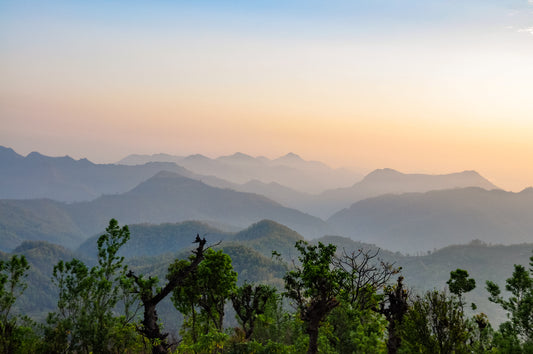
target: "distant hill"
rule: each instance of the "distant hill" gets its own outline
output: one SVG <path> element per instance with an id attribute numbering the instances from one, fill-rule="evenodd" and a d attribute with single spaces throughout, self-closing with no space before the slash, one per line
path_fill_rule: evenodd
<path id="1" fill-rule="evenodd" d="M 74 253 L 60 246 L 46 242 L 40 241 L 25 241 L 20 246 L 13 250 L 13 254 L 17 254 L 24 255 L 30 264 L 30 268 L 28 276 L 25 280 L 28 286 L 21 298 L 16 301 L 14 311 L 19 312 L 29 316 L 38 321 L 44 321 L 46 315 L 56 307 L 58 290 L 51 281 L 54 266 L 61 260 L 69 261 L 76 256 Z M 7 260 L 10 254 L 0 253 L 0 259 Z"/>
<path id="2" fill-rule="evenodd" d="M 117 164 L 138 164 L 150 161 L 155 162 L 174 162 L 197 174 L 208 176 L 215 176 L 221 179 L 237 184 L 243 184 L 253 180 L 257 180 L 267 184 L 273 182 L 301 192 L 317 193 L 330 188 L 349 185 L 362 177 L 358 174 L 344 169 L 333 169 L 320 162 L 314 161 L 307 161 L 293 153 L 272 160 L 265 157 L 254 157 L 238 152 L 232 155 L 219 157 L 214 159 L 198 154 L 184 157 L 161 154 L 151 155 L 131 155 L 117 162 Z"/>
<path id="3" fill-rule="evenodd" d="M 167 223 L 155 225 L 151 224 L 137 224 L 129 225 L 130 235 L 130 239 L 120 250 L 121 255 L 129 258 L 134 257 L 159 255 L 165 253 L 174 253 L 191 247 L 197 233 L 211 242 L 221 241 L 230 238 L 232 234 L 223 232 L 204 223 L 197 221 L 186 221 L 179 223 Z M 88 239 L 78 248 L 78 252 L 92 258 L 97 258 L 97 241 L 99 234 Z"/>
<path id="4" fill-rule="evenodd" d="M 311 202 L 315 201 L 314 195 L 302 192 L 296 190 L 282 185 L 276 182 L 265 183 L 258 180 L 252 180 L 244 184 L 238 185 L 233 185 L 231 188 L 237 191 L 259 194 L 275 201 L 285 206 L 304 211 Z"/>
<path id="5" fill-rule="evenodd" d="M 360 241 L 374 243 L 378 246 L 396 251 L 411 253 L 430 250 L 447 246 L 451 244 L 466 243 L 475 238 L 488 243 L 502 243 L 509 244 L 533 241 L 533 192 L 529 189 L 519 193 L 514 193 L 497 190 L 488 191 L 481 188 L 467 188 L 417 193 L 408 193 L 400 195 L 385 195 L 360 201 L 332 216 L 328 221 L 338 233 Z"/>
<path id="6" fill-rule="evenodd" d="M 127 193 L 103 196 L 92 201 L 67 204 L 48 200 L 0 200 L 0 250 L 8 251 L 24 240 L 41 240 L 58 243 L 67 247 L 76 247 L 87 238 L 103 231 L 107 226 L 110 218 L 116 218 L 122 224 L 150 223 L 154 224 L 182 222 L 188 220 L 203 220 L 215 225 L 225 225 L 225 229 L 242 228 L 264 219 L 270 219 L 293 228 L 306 237 L 317 237 L 330 233 L 329 225 L 320 219 L 286 207 L 259 195 L 212 187 L 193 179 L 169 172 L 161 172 L 155 176 L 142 183 Z"/>
<path id="7" fill-rule="evenodd" d="M 42 200 L 0 200 L 0 251 L 11 251 L 24 240 L 41 240 L 63 245 L 66 247 L 74 247 L 84 240 L 86 236 L 67 211 L 65 204 L 44 199 Z"/>
<path id="8" fill-rule="evenodd" d="M 232 238 L 235 242 L 239 242 L 259 252 L 266 257 L 272 257 L 272 251 L 276 251 L 283 255 L 289 256 L 294 254 L 294 246 L 297 241 L 305 239 L 295 231 L 285 226 L 270 220 L 262 220 L 239 232 Z"/>
<path id="9" fill-rule="evenodd" d="M 67 156 L 61 157 L 50 157 L 34 152 L 25 157 L 21 156 L 11 149 L 0 146 L 0 168 L 2 175 L 0 179 L 0 199 L 34 199 L 45 198 L 67 202 L 91 200 L 105 194 L 124 193 L 159 172 L 164 170 L 173 172 L 190 177 L 198 177 L 189 171 L 182 167 L 170 162 L 152 162 L 137 166 L 132 166 L 103 164 L 95 164 L 86 159 L 75 160 Z"/>
<path id="10" fill-rule="evenodd" d="M 106 227 L 110 216 L 115 217 L 121 224 L 178 222 L 188 220 L 208 220 L 243 227 L 264 219 L 270 219 L 290 227 L 308 237 L 317 237 L 328 233 L 329 229 L 327 223 L 317 218 L 283 206 L 262 196 L 209 186 L 199 181 L 168 172 L 161 172 L 130 191 L 120 195 L 104 196 L 90 202 L 76 203 L 68 205 L 69 213 L 83 231 L 87 234 L 93 234 L 102 230 Z"/>
<path id="11" fill-rule="evenodd" d="M 466 171 L 455 173 L 439 175 L 417 174 L 406 174 L 390 169 L 379 169 L 370 173 L 361 181 L 350 187 L 344 188 L 332 189 L 324 192 L 318 195 L 310 202 L 308 202 L 308 207 L 302 206 L 301 210 L 323 218 L 331 216 L 334 213 L 349 206 L 357 201 L 385 194 L 398 194 L 414 192 L 425 192 L 435 190 L 470 187 L 479 187 L 487 190 L 500 189 L 475 171 Z"/>
<path id="12" fill-rule="evenodd" d="M 133 154 L 129 155 L 115 163 L 121 165 L 143 165 L 152 162 L 168 162 L 175 163 L 179 165 L 179 162 L 186 157 L 172 155 L 168 154 L 160 153 L 158 154 L 149 155 Z"/>

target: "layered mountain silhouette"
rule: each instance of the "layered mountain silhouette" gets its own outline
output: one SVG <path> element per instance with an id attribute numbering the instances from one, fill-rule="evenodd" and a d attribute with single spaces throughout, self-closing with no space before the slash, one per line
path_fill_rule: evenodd
<path id="1" fill-rule="evenodd" d="M 488 191 L 481 188 L 471 187 L 467 188 L 395 195 L 385 195 L 360 201 L 332 216 L 328 221 L 340 234 L 360 241 L 374 243 L 379 246 L 408 253 L 431 250 L 453 244 L 463 244 L 475 239 L 490 243 L 512 244 L 532 241 L 533 219 L 533 191 L 529 189 L 516 193 L 497 190 Z"/>
<path id="2" fill-rule="evenodd" d="M 489 190 L 499 188 L 476 172 L 472 171 L 440 175 L 416 174 L 406 174 L 390 169 L 380 169 L 372 172 L 363 178 L 363 180 L 347 188 L 331 189 L 317 195 L 299 192 L 275 182 L 267 183 L 255 180 L 239 185 L 235 185 L 228 187 L 236 190 L 261 194 L 286 206 L 297 209 L 322 218 L 326 218 L 360 200 L 391 193 L 398 194 L 413 192 L 423 192 L 435 190 L 470 187 L 478 187 Z"/>
<path id="3" fill-rule="evenodd" d="M 275 182 L 300 192 L 317 193 L 327 189 L 350 185 L 361 178 L 360 174 L 343 169 L 333 169 L 320 162 L 303 160 L 300 156 L 293 153 L 272 160 L 262 156 L 254 157 L 238 152 L 232 155 L 224 156 L 213 159 L 199 154 L 183 157 L 160 154 L 152 155 L 131 155 L 117 162 L 117 164 L 137 165 L 149 162 L 174 162 L 197 174 L 208 176 L 214 176 L 236 184 L 243 184 L 252 180 L 256 180 L 267 183 Z"/>
<path id="4" fill-rule="evenodd" d="M 90 200 L 94 199 L 104 194 L 124 193 L 162 170 L 171 171 L 185 176 L 194 177 L 193 173 L 173 163 L 149 163 L 139 166 L 133 166 L 102 164 L 95 164 L 86 159 L 75 160 L 67 156 L 61 157 L 50 157 L 34 152 L 25 157 L 18 154 L 11 149 L 0 146 L 0 169 L 2 173 L 0 180 L 0 199 L 31 199 L 46 198 L 68 202 Z"/>
<path id="5" fill-rule="evenodd" d="M 307 203 L 308 207 L 301 207 L 302 210 L 321 217 L 327 217 L 340 210 L 348 207 L 357 201 L 385 194 L 398 194 L 414 192 L 425 192 L 435 190 L 470 187 L 479 187 L 487 190 L 498 189 L 498 187 L 493 184 L 478 173 L 474 171 L 465 171 L 456 173 L 436 175 L 422 174 L 405 174 L 392 169 L 379 169 L 370 173 L 361 181 L 348 188 L 339 188 L 326 191 L 316 196 L 311 203 Z M 298 206 L 291 205 L 293 208 Z"/>
<path id="6" fill-rule="evenodd" d="M 203 222 L 195 221 L 185 221 L 180 223 L 146 224 L 129 224 L 130 237 L 129 241 L 121 247 L 120 254 L 126 257 L 153 256 L 166 253 L 170 253 L 193 247 L 193 242 L 197 234 L 201 235 L 213 243 L 231 238 L 233 234 L 222 231 Z M 92 258 L 97 258 L 97 245 L 99 234 L 89 238 L 78 248 L 78 252 Z M 101 233 L 105 232 L 102 228 Z"/>
<path id="7" fill-rule="evenodd" d="M 69 213 L 67 204 L 44 199 L 42 200 L 0 200 L 0 251 L 9 251 L 18 246 L 23 240 L 41 240 L 50 242 L 68 247 L 73 247 L 77 245 L 85 239 L 86 235 L 78 226 Z"/>
<path id="8" fill-rule="evenodd" d="M 329 232 L 327 224 L 320 219 L 293 209 L 288 208 L 259 195 L 212 187 L 198 181 L 169 172 L 160 172 L 155 176 L 140 184 L 129 192 L 119 195 L 103 196 L 93 201 L 73 204 L 69 206 L 70 213 L 84 232 L 89 233 L 97 232 L 106 227 L 110 214 L 122 223 L 135 223 L 148 222 L 152 223 L 177 222 L 188 220 L 208 220 L 243 227 L 266 218 L 288 226 L 302 234 L 308 237 L 317 237 Z"/>
<path id="9" fill-rule="evenodd" d="M 331 232 L 328 225 L 320 219 L 293 209 L 285 207 L 260 195 L 212 187 L 199 181 L 170 172 L 161 172 L 126 193 L 102 196 L 92 201 L 67 204 L 48 200 L 2 200 L 0 206 L 3 211 L 0 215 L 0 229 L 4 235 L 1 239 L 0 250 L 8 250 L 22 241 L 39 239 L 57 243 L 70 247 L 80 243 L 86 238 L 104 230 L 110 218 L 116 218 L 122 224 L 182 222 L 188 220 L 205 220 L 241 228 L 264 219 L 270 219 L 290 227 L 308 238 L 318 237 Z"/>

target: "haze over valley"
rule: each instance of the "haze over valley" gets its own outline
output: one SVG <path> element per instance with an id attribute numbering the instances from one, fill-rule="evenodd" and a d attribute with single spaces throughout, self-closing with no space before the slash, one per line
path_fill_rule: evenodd
<path id="1" fill-rule="evenodd" d="M 8 147 L 0 147 L 0 164 L 6 172 L 0 182 L 2 241 L 0 249 L 9 252 L 25 240 L 44 240 L 73 248 L 104 229 L 111 215 L 127 224 L 149 223 L 153 224 L 200 221 L 231 231 L 239 230 L 263 219 L 269 219 L 293 229 L 308 240 L 328 235 L 337 235 L 372 244 L 394 252 L 416 253 L 477 240 L 491 244 L 513 244 L 531 241 L 533 194 L 529 188 L 517 193 L 502 190 L 475 171 L 466 171 L 442 175 L 406 174 L 390 169 L 375 170 L 362 178 L 344 169 L 333 169 L 320 162 L 304 160 L 294 153 L 272 160 L 261 157 L 256 158 L 240 153 L 213 159 L 198 155 L 187 157 L 173 157 L 169 155 L 129 156 L 114 164 L 99 165 L 86 160 L 75 160 L 69 157 L 50 157 L 34 152 L 24 157 Z"/>

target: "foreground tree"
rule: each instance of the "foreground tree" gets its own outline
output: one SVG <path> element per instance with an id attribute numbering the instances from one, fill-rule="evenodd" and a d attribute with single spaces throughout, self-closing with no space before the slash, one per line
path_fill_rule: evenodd
<path id="1" fill-rule="evenodd" d="M 330 324 L 328 340 L 336 352 L 347 352 L 370 353 L 385 351 L 385 331 L 386 321 L 380 310 L 380 305 L 384 298 L 383 289 L 393 275 L 399 273 L 401 269 L 379 258 L 379 250 L 366 250 L 360 249 L 349 252 L 344 250 L 333 258 L 333 267 L 338 270 L 344 275 L 341 282 L 341 294 L 339 298 L 341 305 L 334 310 L 328 318 Z"/>
<path id="2" fill-rule="evenodd" d="M 258 285 L 254 287 L 250 284 L 245 284 L 238 288 L 231 296 L 233 307 L 235 309 L 237 318 L 244 334 L 244 339 L 249 340 L 252 336 L 256 323 L 262 315 L 264 315 L 270 302 L 275 300 L 274 296 L 276 292 L 275 288 L 265 285 Z"/>
<path id="3" fill-rule="evenodd" d="M 343 271 L 337 268 L 332 268 L 333 259 L 336 251 L 336 246 L 330 244 L 326 246 L 319 242 L 318 245 L 310 245 L 303 241 L 297 241 L 296 247 L 300 253 L 299 259 L 302 265 L 287 273 L 284 278 L 286 291 L 285 295 L 289 298 L 295 301 L 302 321 L 306 324 L 306 332 L 309 336 L 309 340 L 308 353 L 318 353 L 318 343 L 319 329 L 326 316 L 336 307 L 340 304 L 338 299 L 342 290 L 341 284 L 346 275 Z"/>
<path id="4" fill-rule="evenodd" d="M 450 273 L 450 278 L 447 282 L 447 284 L 451 293 L 456 295 L 459 301 L 459 305 L 464 312 L 464 300 L 463 295 L 468 292 L 472 291 L 476 286 L 476 281 L 472 278 L 468 278 L 469 276 L 468 271 L 458 268 Z M 473 303 L 473 307 L 475 310 L 475 306 Z"/>
<path id="5" fill-rule="evenodd" d="M 125 342 L 124 331 L 133 331 L 132 326 L 127 326 L 129 320 L 124 316 L 118 316 L 114 310 L 120 299 L 128 299 L 129 285 L 125 278 L 127 266 L 123 264 L 125 258 L 118 256 L 118 251 L 131 237 L 127 226 L 120 228 L 116 220 L 111 218 L 105 234 L 101 235 L 97 242 L 98 254 L 97 265 L 89 269 L 84 263 L 77 259 L 67 262 L 60 261 L 54 268 L 52 281 L 59 289 L 58 312 L 49 314 L 47 319 L 48 327 L 46 331 L 48 350 L 53 351 L 59 351 L 66 348 L 71 351 L 104 353 L 116 350 L 130 343 Z M 128 308 L 130 300 L 126 300 L 126 308 Z"/>
<path id="6" fill-rule="evenodd" d="M 403 326 L 403 333 L 400 352 L 409 353 L 417 352 L 424 353 L 465 353 L 470 351 L 467 345 L 469 337 L 469 326 L 463 315 L 463 312 L 457 300 L 443 291 L 432 290 L 427 292 L 422 296 L 418 296 L 405 316 Z"/>
<path id="7" fill-rule="evenodd" d="M 197 248 L 193 251 L 188 263 L 183 266 L 183 261 L 178 260 L 169 266 L 166 285 L 163 287 L 158 287 L 158 279 L 155 277 L 150 277 L 146 279 L 142 276 L 137 276 L 131 271 L 126 275 L 133 280 L 135 287 L 135 292 L 139 294 L 140 300 L 144 309 L 144 315 L 142 323 L 141 333 L 149 340 L 152 346 L 152 353 L 157 354 L 167 353 L 171 345 L 167 342 L 168 333 L 162 333 L 158 321 L 156 306 L 177 288 L 185 284 L 186 280 L 193 276 L 204 257 L 206 240 L 200 238 L 198 234 L 194 243 L 198 244 Z"/>
<path id="8" fill-rule="evenodd" d="M 530 259 L 530 266 L 529 273 L 523 265 L 514 265 L 514 270 L 512 276 L 506 280 L 506 290 L 511 293 L 510 297 L 506 299 L 501 296 L 501 291 L 498 285 L 490 281 L 486 281 L 487 289 L 490 295 L 489 300 L 500 305 L 507 313 L 509 320 L 500 326 L 500 330 L 499 345 L 509 350 L 518 351 L 516 350 L 533 351 L 533 255 Z"/>
<path id="9" fill-rule="evenodd" d="M 182 328 L 183 339 L 180 348 L 184 350 L 190 346 L 191 350 L 200 352 L 209 351 L 216 346 L 219 350 L 223 345 L 224 340 L 227 336 L 223 330 L 223 324 L 226 302 L 230 299 L 230 295 L 234 292 L 237 280 L 237 274 L 233 269 L 231 258 L 221 250 L 207 249 L 204 258 L 195 271 L 191 273 L 185 278 L 180 286 L 174 289 L 172 296 L 172 300 L 176 308 L 187 317 Z M 180 271 L 190 264 L 182 261 L 176 265 L 169 274 Z"/>
<path id="10" fill-rule="evenodd" d="M 389 354 L 393 354 L 397 353 L 401 345 L 401 328 L 403 324 L 405 315 L 406 315 L 409 309 L 408 301 L 409 297 L 408 291 L 404 288 L 403 281 L 403 277 L 399 275 L 396 285 L 386 287 L 384 300 L 381 304 L 380 313 L 384 314 L 388 322 L 388 333 L 387 350 Z"/>
<path id="11" fill-rule="evenodd" d="M 29 264 L 24 256 L 13 255 L 9 260 L 5 261 L 0 260 L 0 352 L 5 353 L 14 353 L 20 350 L 25 340 L 24 337 L 25 328 L 20 326 L 20 321 L 26 319 L 12 314 L 13 305 L 22 294 L 27 287 L 25 280 L 30 268 Z"/>
<path id="12" fill-rule="evenodd" d="M 384 287 L 389 281 L 392 276 L 400 272 L 401 268 L 396 267 L 391 263 L 385 262 L 378 258 L 379 253 L 379 249 L 374 251 L 360 249 L 356 251 L 348 252 L 345 249 L 340 256 L 336 256 L 333 260 L 333 266 L 338 269 L 344 275 L 341 285 L 343 289 L 343 300 L 347 301 L 349 304 L 362 310 L 369 309 L 377 309 L 377 301 L 376 292 Z"/>

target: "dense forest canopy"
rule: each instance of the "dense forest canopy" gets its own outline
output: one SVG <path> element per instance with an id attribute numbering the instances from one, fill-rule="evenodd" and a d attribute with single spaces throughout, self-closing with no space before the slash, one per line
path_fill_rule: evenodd
<path id="1" fill-rule="evenodd" d="M 44 319 L 31 318 L 18 307 L 28 284 L 31 265 L 25 255 L 3 256 L 0 262 L 0 323 L 2 352 L 11 353 L 41 352 L 93 352 L 212 353 L 279 352 L 287 353 L 348 352 L 379 352 L 398 353 L 421 352 L 442 353 L 457 352 L 531 352 L 533 344 L 533 255 L 529 267 L 517 263 L 506 279 L 486 282 L 486 298 L 507 313 L 507 319 L 497 328 L 493 327 L 484 313 L 478 311 L 468 295 L 480 284 L 463 269 L 451 270 L 446 287 L 420 292 L 410 291 L 400 265 L 383 260 L 378 249 L 338 250 L 334 244 L 309 243 L 301 239 L 295 241 L 296 258 L 288 263 L 279 252 L 274 252 L 271 261 L 277 265 L 282 284 L 258 278 L 256 283 L 240 282 L 231 254 L 237 260 L 247 247 L 228 244 L 227 253 L 224 243 L 210 244 L 199 235 L 191 239 L 196 245 L 177 258 L 163 258 L 167 268 L 162 277 L 128 262 L 120 252 L 130 240 L 130 230 L 113 219 L 96 243 L 96 258 L 61 260 L 66 254 L 55 255 L 56 262 L 50 282 L 56 290 L 55 309 Z M 159 309 L 168 312 L 169 302 L 175 311 L 174 321 L 179 321 L 179 333 L 170 334 L 158 320 Z M 261 222 L 238 236 L 253 243 L 264 236 L 264 229 L 275 225 Z M 265 257 L 252 253 L 246 257 Z M 505 290 L 500 289 L 505 280 Z"/>

